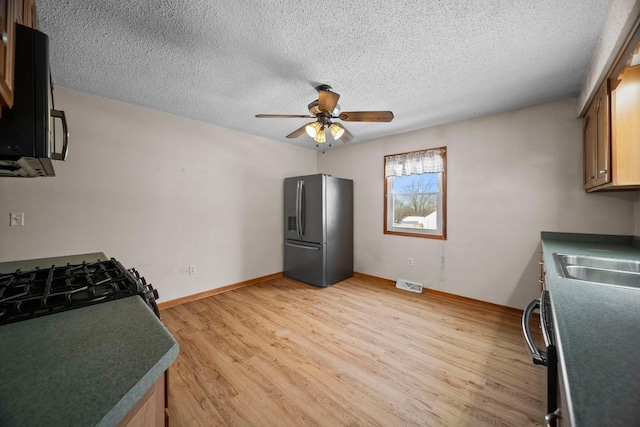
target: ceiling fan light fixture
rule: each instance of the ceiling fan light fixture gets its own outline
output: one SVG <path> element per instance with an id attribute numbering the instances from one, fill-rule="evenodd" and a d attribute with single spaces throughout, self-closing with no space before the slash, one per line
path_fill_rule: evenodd
<path id="1" fill-rule="evenodd" d="M 325 134 L 324 127 L 321 127 L 317 134 L 314 138 L 315 141 L 319 143 L 324 143 L 326 142 L 326 138 Z"/>
<path id="2" fill-rule="evenodd" d="M 340 139 L 343 135 L 345 131 L 345 128 L 341 125 L 336 123 L 332 123 L 329 125 L 329 129 L 334 139 L 336 140 Z"/>
<path id="3" fill-rule="evenodd" d="M 333 123 L 332 119 L 338 119 L 347 122 L 389 122 L 393 120 L 394 116 L 392 111 L 353 111 L 343 112 L 339 103 L 340 95 L 332 90 L 329 85 L 323 84 L 316 87 L 319 97 L 308 104 L 309 115 L 275 114 L 257 114 L 256 118 L 301 118 L 314 119 L 314 121 L 303 125 L 286 136 L 287 140 L 297 138 L 305 133 L 318 144 L 322 144 L 326 142 L 328 128 L 334 138 L 329 143 L 327 147 L 331 147 L 333 141 L 340 140 L 345 143 L 353 142 L 354 136 L 341 123 Z"/>
<path id="4" fill-rule="evenodd" d="M 316 137 L 320 131 L 322 126 L 319 122 L 312 122 L 305 127 L 305 130 L 308 135 L 313 138 L 317 138 Z"/>

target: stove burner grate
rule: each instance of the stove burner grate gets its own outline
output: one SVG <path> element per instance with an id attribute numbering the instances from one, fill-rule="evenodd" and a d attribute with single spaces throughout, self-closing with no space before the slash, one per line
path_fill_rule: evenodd
<path id="1" fill-rule="evenodd" d="M 155 302 L 158 297 L 158 293 L 135 269 L 127 270 L 113 257 L 111 260 L 46 268 L 24 271 L 18 270 L 13 273 L 0 275 L 0 325 L 19 321 L 116 299 L 137 295 L 141 297 L 160 319 L 159 311 Z"/>

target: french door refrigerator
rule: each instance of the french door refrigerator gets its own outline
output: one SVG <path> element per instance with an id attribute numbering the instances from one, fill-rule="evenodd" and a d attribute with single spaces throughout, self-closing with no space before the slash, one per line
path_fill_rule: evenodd
<path id="1" fill-rule="evenodd" d="M 284 276 L 319 287 L 326 287 L 353 276 L 353 181 L 322 174 L 286 178 L 284 184 Z"/>

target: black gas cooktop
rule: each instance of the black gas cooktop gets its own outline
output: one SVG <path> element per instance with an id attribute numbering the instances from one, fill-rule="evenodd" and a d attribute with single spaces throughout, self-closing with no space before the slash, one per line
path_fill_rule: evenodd
<path id="1" fill-rule="evenodd" d="M 0 325 L 14 322 L 131 296 L 140 296 L 160 319 L 159 311 L 155 301 L 158 297 L 157 291 L 134 269 L 128 270 L 112 257 L 111 260 L 61 266 L 53 266 L 25 271 L 18 270 L 8 274 L 0 273 Z"/>

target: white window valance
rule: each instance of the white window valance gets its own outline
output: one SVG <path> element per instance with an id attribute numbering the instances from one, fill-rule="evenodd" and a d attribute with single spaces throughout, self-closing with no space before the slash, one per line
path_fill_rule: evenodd
<path id="1" fill-rule="evenodd" d="M 416 174 L 435 173 L 444 172 L 444 156 L 445 150 L 441 148 L 388 156 L 385 157 L 385 177 L 409 175 Z"/>

